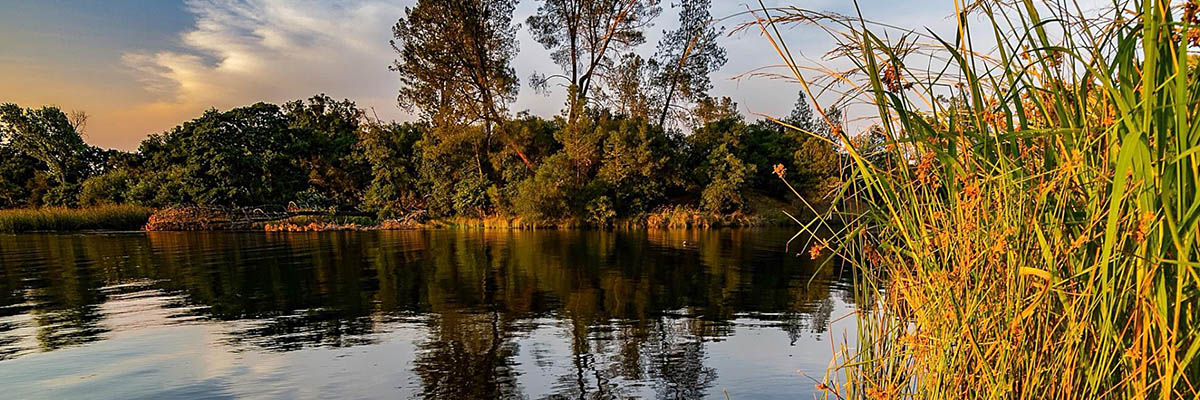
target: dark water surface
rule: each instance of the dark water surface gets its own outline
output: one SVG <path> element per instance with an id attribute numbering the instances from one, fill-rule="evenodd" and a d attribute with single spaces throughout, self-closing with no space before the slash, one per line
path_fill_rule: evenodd
<path id="1" fill-rule="evenodd" d="M 0 398 L 170 399 L 175 398 L 726 398 L 812 398 L 815 378 L 823 377 L 834 347 L 842 342 L 851 298 L 832 266 L 816 270 L 816 261 L 783 250 L 792 230 L 749 230 L 616 232 L 582 231 L 411 231 L 303 233 L 161 233 L 0 235 Z"/>

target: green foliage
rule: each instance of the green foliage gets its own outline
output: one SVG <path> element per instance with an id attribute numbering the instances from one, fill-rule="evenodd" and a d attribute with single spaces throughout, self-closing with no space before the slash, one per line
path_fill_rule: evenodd
<path id="1" fill-rule="evenodd" d="M 420 161 L 415 153 L 415 145 L 425 129 L 422 125 L 409 123 L 384 125 L 373 123 L 364 127 L 361 136 L 361 146 L 364 156 L 371 167 L 371 181 L 365 192 L 364 207 L 385 217 L 392 217 L 402 215 L 424 207 L 422 184 L 418 171 Z"/>
<path id="2" fill-rule="evenodd" d="M 476 174 L 472 175 L 468 175 L 454 184 L 453 189 L 453 206 L 458 215 L 462 216 L 475 217 L 486 215 L 490 207 L 488 192 L 489 183 L 487 179 L 480 175 Z"/>
<path id="3" fill-rule="evenodd" d="M 747 189 L 747 178 L 755 172 L 755 166 L 747 164 L 730 152 L 724 143 L 713 151 L 709 158 L 709 183 L 702 192 L 702 207 L 707 210 L 718 212 L 729 212 L 741 210 L 745 203 L 742 193 Z"/>
<path id="4" fill-rule="evenodd" d="M 153 207 L 197 205 L 241 206 L 294 205 L 321 210 L 339 209 L 371 211 L 383 218 L 519 216 L 533 223 L 582 223 L 611 226 L 621 219 L 636 220 L 671 205 L 717 213 L 743 210 L 747 192 L 780 193 L 757 174 L 778 163 L 812 163 L 840 158 L 831 147 L 801 140 L 805 136 L 764 122 L 747 124 L 729 100 L 702 100 L 694 114 L 704 123 L 687 136 L 672 135 L 648 118 L 589 107 L 578 97 L 565 114 L 551 120 L 523 114 L 496 124 L 490 141 L 487 125 L 435 126 L 429 122 L 389 123 L 368 120 L 352 102 L 320 95 L 278 106 L 262 103 L 225 111 L 212 110 L 169 131 L 146 139 L 136 153 L 87 150 L 71 169 L 85 180 L 64 185 L 45 163 L 7 142 L 0 142 L 0 153 L 11 155 L 0 160 L 0 207 L 40 206 L 46 204 L 135 204 Z M 21 116 L 28 111 L 13 107 Z"/>
<path id="5" fill-rule="evenodd" d="M 32 184 L 43 188 L 30 188 L 26 203 L 32 205 L 74 205 L 79 191 L 79 184 L 95 172 L 94 167 L 103 163 L 104 153 L 84 142 L 75 126 L 61 110 L 55 107 L 43 107 L 39 109 L 23 109 L 14 104 L 0 104 L 0 139 L 7 155 L 14 157 L 4 163 L 6 183 L 0 187 L 11 196 L 22 194 L 13 187 L 21 183 L 12 181 L 28 177 L 29 170 L 45 172 L 45 185 L 40 185 L 37 181 L 43 178 L 35 177 L 26 181 L 27 189 Z"/>
<path id="6" fill-rule="evenodd" d="M 484 153 L 477 149 L 486 142 L 482 139 L 485 134 L 481 126 L 455 128 L 447 127 L 425 129 L 421 138 L 415 145 L 419 162 L 419 175 L 427 195 L 425 205 L 431 216 L 437 217 L 454 215 L 455 183 L 472 175 L 481 176 L 489 172 L 485 167 Z"/>
<path id="7" fill-rule="evenodd" d="M 36 172 L 41 165 L 37 160 L 22 153 L 0 141 L 0 208 L 9 208 L 29 206 L 35 206 L 40 204 L 40 196 L 32 196 L 30 186 L 34 180 Z"/>
<path id="8" fill-rule="evenodd" d="M 512 201 L 517 195 L 517 190 L 520 182 L 534 175 L 535 170 L 525 163 L 527 159 L 533 166 L 540 165 L 543 159 L 559 150 L 561 146 L 554 138 L 555 132 L 560 129 L 560 125 L 554 121 L 522 114 L 518 119 L 507 121 L 504 129 L 509 136 L 511 145 L 498 150 L 497 157 L 493 158 L 491 167 L 495 178 L 488 190 L 489 201 L 496 212 L 508 215 L 516 214 Z M 518 154 L 517 148 L 524 150 Z"/>
<path id="9" fill-rule="evenodd" d="M 202 116 L 161 135 L 155 135 L 143 142 L 140 151 L 147 159 L 143 167 L 161 175 L 157 178 L 178 182 L 182 185 L 182 193 L 172 201 L 203 205 L 257 205 L 294 199 L 296 194 L 306 189 L 307 175 L 302 169 L 298 155 L 307 153 L 305 134 L 313 131 L 291 128 L 288 119 L 277 106 L 265 102 L 224 112 L 209 110 Z M 173 197 L 159 194 L 154 197 Z"/>
<path id="10" fill-rule="evenodd" d="M 534 223 L 546 222 L 571 217 L 571 193 L 579 189 L 578 177 L 573 172 L 573 164 L 567 155 L 559 153 L 546 158 L 539 168 L 534 176 L 521 182 L 517 190 L 517 197 L 513 202 L 514 208 L 518 215 Z"/>
<path id="11" fill-rule="evenodd" d="M 553 119 L 508 111 L 520 88 L 511 63 L 517 52 L 514 0 L 418 0 L 393 27 L 395 61 L 391 67 L 402 81 L 397 99 L 402 107 L 419 110 L 417 122 L 389 123 L 372 119 L 353 102 L 319 95 L 278 105 L 259 103 L 227 110 L 212 109 L 170 130 L 148 137 L 134 153 L 99 150 L 84 143 L 79 133 L 83 113 L 67 115 L 56 108 L 24 109 L 11 104 L 0 106 L 0 208 L 73 205 L 135 204 L 153 207 L 200 206 L 296 206 L 313 209 L 369 211 L 387 219 L 522 216 L 530 221 L 613 225 L 621 219 L 636 220 L 669 206 L 733 212 L 744 207 L 744 190 L 781 195 L 780 189 L 755 174 L 782 162 L 790 166 L 788 174 L 814 182 L 833 176 L 828 163 L 840 159 L 834 147 L 803 141 L 803 136 L 769 123 L 747 123 L 730 100 L 708 98 L 711 73 L 725 64 L 725 51 L 716 43 L 721 29 L 712 23 L 709 0 L 685 0 L 680 4 L 680 28 L 665 33 L 652 58 L 637 53 L 647 30 L 662 10 L 659 0 L 540 0 L 536 13 L 525 21 L 534 39 L 548 49 L 567 86 L 565 110 Z M 548 77 L 535 76 L 533 85 L 544 90 Z M 687 126 L 692 134 L 674 128 Z"/>
<path id="12" fill-rule="evenodd" d="M 181 179 L 182 168 L 170 168 L 166 171 L 144 171 L 131 186 L 126 198 L 133 203 L 154 207 L 191 204 L 190 198 L 188 197 L 186 183 Z"/>
<path id="13" fill-rule="evenodd" d="M 668 187 L 678 183 L 677 174 L 669 168 L 673 150 L 672 143 L 660 128 L 647 124 L 644 119 L 619 119 L 605 118 L 599 122 L 598 135 L 604 138 L 602 161 L 595 177 L 611 186 L 612 200 L 608 200 L 621 215 L 632 215 L 649 211 L 665 201 Z"/>
<path id="14" fill-rule="evenodd" d="M 127 197 L 136 179 L 127 169 L 116 169 L 88 179 L 82 183 L 78 201 L 79 205 L 84 207 L 103 205 L 120 204 L 128 202 Z"/>
<path id="15" fill-rule="evenodd" d="M 337 101 L 323 94 L 304 101 L 299 100 L 286 103 L 282 107 L 282 111 L 289 121 L 289 125 L 294 131 L 299 142 L 295 147 L 303 152 L 298 154 L 301 169 L 307 172 L 308 188 L 305 192 L 310 192 L 310 201 L 320 198 L 326 199 L 330 205 L 357 206 L 361 200 L 362 189 L 371 178 L 371 166 L 363 155 L 358 135 L 363 112 L 350 100 Z"/>
<path id="16" fill-rule="evenodd" d="M 612 223 L 617 214 L 613 207 L 612 202 L 608 196 L 602 196 L 590 199 L 585 208 L 585 214 L 588 222 L 597 226 L 607 226 Z"/>

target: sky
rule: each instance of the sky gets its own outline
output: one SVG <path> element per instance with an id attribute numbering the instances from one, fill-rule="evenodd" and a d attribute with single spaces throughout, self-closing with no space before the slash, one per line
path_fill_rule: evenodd
<path id="1" fill-rule="evenodd" d="M 398 76 L 387 68 L 396 57 L 389 44 L 392 26 L 416 0 L 0 0 L 0 103 L 15 103 L 24 107 L 55 105 L 66 111 L 80 110 L 90 114 L 84 139 L 99 147 L 133 150 L 147 135 L 164 132 L 210 108 L 225 109 L 262 101 L 279 103 L 323 93 L 336 98 L 349 98 L 387 120 L 411 120 L 413 115 L 397 106 Z M 753 30 L 720 38 L 730 61 L 713 76 L 713 96 L 730 96 L 747 115 L 763 114 L 783 116 L 791 109 L 800 86 L 767 78 L 731 79 L 746 72 L 780 62 L 772 45 Z M 954 0 L 860 0 L 865 18 L 917 29 L 927 28 L 952 35 Z M 520 51 L 513 64 L 523 86 L 512 109 L 549 117 L 562 110 L 564 90 L 554 90 L 548 95 L 537 93 L 528 86 L 530 74 L 558 72 L 548 53 L 522 26 L 518 36 Z M 782 32 L 788 45 L 801 59 L 817 60 L 833 45 L 828 36 L 812 28 L 790 28 Z M 714 0 L 713 14 L 728 31 L 749 18 L 744 11 L 759 4 L 737 0 Z M 649 30 L 647 43 L 636 51 L 649 57 L 661 33 L 678 25 L 673 0 L 661 0 L 664 11 Z M 842 0 L 770 0 L 764 4 L 853 13 L 852 3 Z M 520 0 L 513 20 L 521 23 L 536 10 L 539 0 Z"/>

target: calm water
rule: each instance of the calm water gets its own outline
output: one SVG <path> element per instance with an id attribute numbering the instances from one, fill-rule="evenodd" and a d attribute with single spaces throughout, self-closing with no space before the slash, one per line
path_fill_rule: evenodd
<path id="1" fill-rule="evenodd" d="M 540 232 L 436 230 L 430 231 L 295 233 L 161 233 L 0 235 L 0 398 L 168 399 L 173 398 L 724 398 L 723 389 L 733 398 L 812 398 L 814 383 L 826 371 L 834 343 L 842 343 L 852 300 L 833 267 L 819 269 L 809 257 L 783 251 L 792 232 L 783 230 L 663 231 L 639 232 L 555 231 Z"/>

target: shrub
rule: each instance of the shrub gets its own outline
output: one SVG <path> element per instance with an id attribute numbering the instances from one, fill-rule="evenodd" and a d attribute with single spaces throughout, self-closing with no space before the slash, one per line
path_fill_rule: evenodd
<path id="1" fill-rule="evenodd" d="M 712 152 L 709 162 L 709 173 L 710 183 L 706 186 L 701 195 L 701 204 L 704 209 L 716 212 L 730 212 L 740 210 L 744 204 L 742 193 L 747 187 L 747 179 L 755 170 L 755 166 L 744 163 L 730 152 L 723 143 Z"/>
<path id="2" fill-rule="evenodd" d="M 485 215 L 490 208 L 489 204 L 488 189 L 489 183 L 486 178 L 478 174 L 472 174 L 454 184 L 453 202 L 454 208 L 460 216 L 474 216 L 476 217 Z"/>
<path id="3" fill-rule="evenodd" d="M 611 224 L 617 214 L 613 207 L 612 203 L 608 196 L 600 196 L 590 200 L 585 208 L 587 221 L 596 226 L 607 226 Z"/>
<path id="4" fill-rule="evenodd" d="M 574 183 L 575 178 L 571 162 L 565 154 L 556 154 L 547 158 L 538 169 L 534 177 L 527 179 L 519 184 L 517 198 L 513 203 L 518 215 L 534 223 L 566 218 L 570 216 L 570 193 L 579 187 Z"/>
<path id="5" fill-rule="evenodd" d="M 83 182 L 79 196 L 79 204 L 85 207 L 101 205 L 125 203 L 134 181 L 128 170 L 122 169 L 117 169 L 88 179 Z"/>

